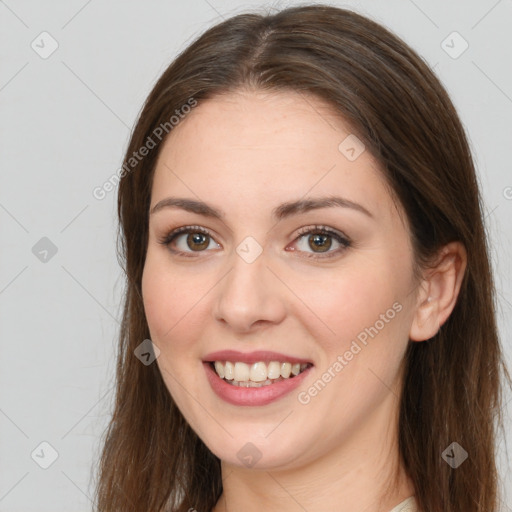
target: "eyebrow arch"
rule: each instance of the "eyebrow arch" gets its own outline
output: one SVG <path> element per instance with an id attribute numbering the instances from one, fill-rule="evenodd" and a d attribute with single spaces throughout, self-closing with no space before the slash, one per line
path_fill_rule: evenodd
<path id="1" fill-rule="evenodd" d="M 293 215 L 304 213 L 312 210 L 330 207 L 338 207 L 349 208 L 360 212 L 372 218 L 375 218 L 370 211 L 360 204 L 338 196 L 327 196 L 311 199 L 304 199 L 283 203 L 272 210 L 272 218 L 278 220 L 282 220 Z M 225 213 L 203 202 L 187 198 L 169 197 L 158 202 L 150 211 L 151 215 L 165 208 L 180 208 L 190 212 L 213 218 L 222 219 L 225 217 Z"/>

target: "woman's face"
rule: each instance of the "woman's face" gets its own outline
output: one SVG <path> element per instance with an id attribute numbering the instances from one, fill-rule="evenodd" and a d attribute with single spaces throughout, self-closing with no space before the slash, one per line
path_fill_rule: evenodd
<path id="1" fill-rule="evenodd" d="M 330 455 L 361 456 L 361 445 L 369 449 L 376 441 L 381 449 L 391 442 L 400 392 L 401 364 L 408 341 L 415 304 L 411 242 L 376 162 L 337 115 L 316 98 L 290 93 L 239 92 L 202 102 L 175 127 L 160 153 L 153 180 L 147 254 L 142 283 L 144 304 L 152 341 L 161 352 L 156 361 L 168 389 L 189 424 L 217 456 L 230 465 L 265 468 L 293 468 Z M 169 236 L 173 231 L 189 226 L 189 231 Z M 326 198 L 341 198 L 322 206 Z M 223 379 L 211 367 L 214 360 Z M 170 204 L 169 198 L 189 201 Z M 306 367 L 297 377 L 293 372 Z"/>

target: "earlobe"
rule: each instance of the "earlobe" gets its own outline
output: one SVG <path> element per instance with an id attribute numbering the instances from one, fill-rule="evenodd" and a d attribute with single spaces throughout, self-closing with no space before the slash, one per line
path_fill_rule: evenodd
<path id="1" fill-rule="evenodd" d="M 428 270 L 427 276 L 421 284 L 421 290 L 418 295 L 416 309 L 408 338 L 413 341 L 422 341 L 427 340 L 435 336 L 452 312 L 457 300 L 467 264 L 467 254 L 463 245 L 459 242 L 450 242 L 440 252 L 435 267 Z"/>

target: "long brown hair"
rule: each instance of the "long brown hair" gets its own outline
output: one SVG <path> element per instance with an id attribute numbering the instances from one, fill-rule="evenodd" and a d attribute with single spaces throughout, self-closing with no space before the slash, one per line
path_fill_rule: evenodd
<path id="1" fill-rule="evenodd" d="M 510 380 L 500 348 L 495 315 L 496 300 L 482 213 L 482 201 L 468 142 L 458 115 L 443 86 L 425 62 L 401 40 L 377 23 L 352 11 L 321 5 L 292 7 L 270 15 L 240 14 L 209 29 L 178 56 L 158 80 L 143 107 L 126 152 L 118 199 L 120 261 L 126 274 L 126 292 L 120 336 L 113 417 L 105 433 L 95 498 L 100 512 L 160 511 L 210 511 L 222 492 L 220 462 L 190 428 L 170 396 L 156 364 L 143 365 L 133 352 L 149 335 L 141 293 L 141 281 L 148 239 L 148 218 L 153 172 L 164 137 L 157 138 L 155 129 L 169 125 L 170 118 L 193 98 L 200 106 L 201 100 L 242 88 L 297 91 L 314 95 L 331 105 L 381 164 L 387 183 L 409 219 L 416 269 L 424 269 L 443 245 L 458 239 L 467 250 L 468 262 L 456 306 L 436 336 L 423 343 L 410 343 L 406 355 L 399 425 L 399 453 L 414 484 L 419 509 L 430 512 L 496 512 L 498 507 L 498 478 L 495 456 L 496 433 L 502 422 L 502 378 Z M 440 455 L 454 441 L 467 450 L 469 458 L 455 470 Z M 143 146 L 147 146 L 150 137 L 154 146 L 140 162 L 130 160 Z"/>

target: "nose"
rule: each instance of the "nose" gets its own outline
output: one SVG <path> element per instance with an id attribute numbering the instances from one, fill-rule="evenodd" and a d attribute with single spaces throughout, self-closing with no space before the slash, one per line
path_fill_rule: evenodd
<path id="1" fill-rule="evenodd" d="M 249 263 L 235 253 L 231 261 L 232 265 L 230 270 L 214 289 L 216 294 L 213 312 L 215 319 L 230 327 L 234 332 L 247 333 L 254 329 L 256 325 L 277 324 L 283 320 L 286 314 L 285 294 L 287 289 L 276 277 L 274 273 L 267 267 L 268 263 L 263 252 L 255 261 Z"/>

